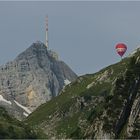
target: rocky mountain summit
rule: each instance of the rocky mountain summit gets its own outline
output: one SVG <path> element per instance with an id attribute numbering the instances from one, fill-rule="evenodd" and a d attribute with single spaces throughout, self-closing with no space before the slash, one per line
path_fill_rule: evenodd
<path id="1" fill-rule="evenodd" d="M 19 55 L 17 57 L 14 61 L 8 62 L 7 64 L 0 66 L 0 106 L 3 106 L 8 112 L 16 117 L 16 118 L 21 119 L 25 117 L 26 117 L 40 105 L 44 103 L 54 97 L 58 95 L 59 91 L 72 81 L 74 81 L 77 77 L 77 76 L 64 62 L 59 60 L 58 57 L 57 53 L 54 52 L 50 50 L 47 50 L 46 46 L 42 43 L 41 42 L 37 42 L 32 44 L 29 48 Z"/>
<path id="2" fill-rule="evenodd" d="M 41 128 L 44 133 L 46 134 L 46 138 L 61 139 L 110 139 L 130 139 L 140 139 L 140 47 L 134 53 L 123 59 L 118 63 L 109 66 L 96 73 L 84 75 L 79 77 L 73 82 L 65 87 L 62 91 L 60 95 L 45 104 L 42 105 L 38 108 L 30 115 L 27 117 L 26 122 L 31 126 L 36 129 Z"/>

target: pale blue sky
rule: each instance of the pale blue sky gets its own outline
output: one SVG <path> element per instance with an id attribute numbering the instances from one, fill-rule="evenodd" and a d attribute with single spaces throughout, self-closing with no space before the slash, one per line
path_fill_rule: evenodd
<path id="1" fill-rule="evenodd" d="M 128 50 L 125 55 L 126 56 L 134 50 L 140 43 L 140 2 L 115 2 L 111 1 L 107 2 L 97 2 L 93 1 L 85 2 L 64 1 L 60 2 L 51 2 L 47 1 L 41 2 L 26 2 L 28 1 L 20 2 L 4 2 L 0 1 L 0 64 L 3 64 L 10 60 L 12 60 L 20 53 L 30 46 L 34 42 L 38 40 L 45 42 L 45 17 L 48 13 L 49 19 L 49 48 L 55 50 L 59 54 L 61 59 L 64 61 L 78 74 L 94 73 L 104 67 L 117 62 L 121 60 L 116 53 L 114 48 L 115 44 L 119 42 L 125 42 L 128 46 Z"/>

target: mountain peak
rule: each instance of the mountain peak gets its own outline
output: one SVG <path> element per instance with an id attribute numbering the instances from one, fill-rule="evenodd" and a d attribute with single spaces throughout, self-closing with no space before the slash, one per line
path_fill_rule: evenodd
<path id="1" fill-rule="evenodd" d="M 38 106 L 56 96 L 57 96 L 60 91 L 65 85 L 65 80 L 69 80 L 71 82 L 75 80 L 77 76 L 63 61 L 58 60 L 58 56 L 56 52 L 47 49 L 47 47 L 42 42 L 38 41 L 34 43 L 31 46 L 23 52 L 17 56 L 15 60 L 8 63 L 0 68 L 0 95 L 6 100 L 11 101 L 11 106 L 10 104 L 6 104 L 6 108 L 8 108 L 7 110 L 11 112 L 17 117 L 21 118 L 21 116 L 29 112 L 25 111 L 25 108 L 29 109 L 31 112 L 37 108 Z M 0 102 L 0 106 L 1 104 L 5 107 L 2 100 L 2 102 Z M 14 111 L 12 110 L 17 110 L 16 115 Z M 18 111 L 18 116 L 17 114 Z"/>
<path id="2" fill-rule="evenodd" d="M 17 59 L 21 59 L 23 56 L 26 57 L 24 56 L 29 57 L 32 55 L 34 55 L 35 56 L 41 52 L 47 53 L 47 49 L 44 43 L 43 43 L 39 41 L 36 42 L 31 44 L 32 45 L 23 52 L 18 55 Z"/>
<path id="3" fill-rule="evenodd" d="M 40 41 L 37 41 L 34 43 L 28 48 L 23 52 L 17 56 L 19 57 L 16 58 L 17 60 L 22 59 L 24 58 L 22 57 L 29 59 L 32 57 L 38 57 L 36 58 L 40 57 L 43 57 L 44 55 L 48 57 L 52 58 L 58 61 L 59 60 L 59 56 L 58 55 L 55 51 L 51 50 L 47 50 L 49 49 L 45 46 L 45 44 Z"/>

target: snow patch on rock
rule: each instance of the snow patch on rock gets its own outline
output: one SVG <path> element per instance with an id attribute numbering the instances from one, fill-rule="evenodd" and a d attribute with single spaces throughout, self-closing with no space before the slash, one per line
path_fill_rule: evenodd
<path id="1" fill-rule="evenodd" d="M 14 99 L 14 101 L 17 105 L 23 109 L 29 114 L 32 112 L 26 107 L 22 105 L 16 101 Z"/>
<path id="2" fill-rule="evenodd" d="M 28 115 L 26 112 L 23 112 L 23 115 L 27 117 L 28 117 L 29 113 Z"/>
<path id="3" fill-rule="evenodd" d="M 72 82 L 67 79 L 65 79 L 64 82 L 65 86 L 71 83 Z"/>
<path id="4" fill-rule="evenodd" d="M 12 104 L 11 101 L 9 101 L 5 99 L 4 99 L 2 95 L 0 95 L 0 101 L 6 102 L 7 103 L 11 105 Z"/>

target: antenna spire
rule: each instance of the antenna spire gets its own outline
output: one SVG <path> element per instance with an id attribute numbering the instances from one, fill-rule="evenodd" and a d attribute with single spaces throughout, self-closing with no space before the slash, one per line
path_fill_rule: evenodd
<path id="1" fill-rule="evenodd" d="M 48 49 L 48 14 L 46 17 L 46 46 Z"/>

